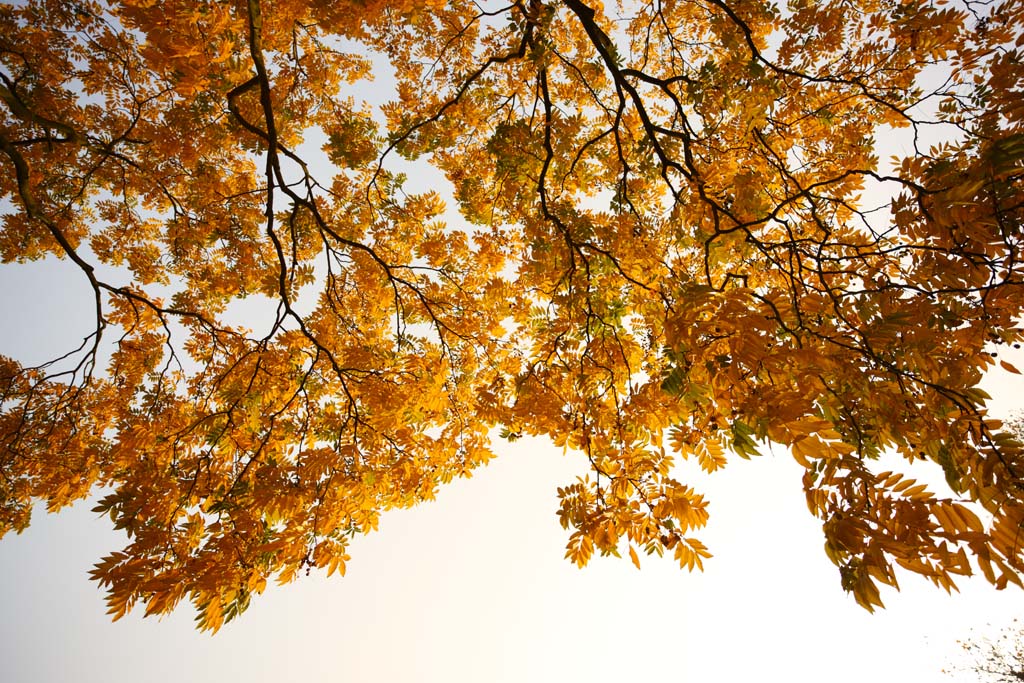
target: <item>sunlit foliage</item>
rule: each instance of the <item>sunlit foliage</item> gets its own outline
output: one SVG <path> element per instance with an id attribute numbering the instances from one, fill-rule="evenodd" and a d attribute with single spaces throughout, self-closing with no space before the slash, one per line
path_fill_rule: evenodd
<path id="1" fill-rule="evenodd" d="M 83 344 L 42 367 L 0 358 L 0 532 L 25 529 L 35 500 L 55 510 L 100 490 L 98 506 L 129 539 L 94 569 L 115 619 L 139 604 L 151 615 L 190 599 L 202 628 L 217 629 L 267 587 L 314 568 L 344 572 L 348 539 L 375 528 L 381 511 L 430 499 L 441 485 L 488 461 L 492 436 L 541 435 L 588 458 L 592 472 L 559 490 L 570 561 L 583 565 L 595 553 L 670 554 L 685 568 L 701 567 L 710 552 L 695 535 L 709 517 L 702 493 L 674 477 L 673 462 L 689 457 L 709 472 L 778 443 L 802 465 L 808 508 L 822 523 L 826 552 L 859 603 L 871 610 L 902 567 L 950 590 L 956 576 L 979 571 L 997 587 L 1021 583 L 1024 455 L 1020 442 L 987 416 L 979 381 L 1001 346 L 1022 337 L 1024 118 L 1021 0 L 792 0 L 786 7 L 764 0 L 555 1 L 214 0 L 32 1 L 0 7 L 0 244 L 4 263 L 59 256 L 92 294 L 95 326 Z M 877 462 L 884 452 L 933 463 L 950 487 L 939 494 Z M 232 307 L 243 297 L 263 302 L 270 322 L 239 321 Z"/>

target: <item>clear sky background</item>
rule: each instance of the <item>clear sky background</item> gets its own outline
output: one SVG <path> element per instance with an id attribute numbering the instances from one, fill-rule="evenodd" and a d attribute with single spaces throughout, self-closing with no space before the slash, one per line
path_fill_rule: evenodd
<path id="1" fill-rule="evenodd" d="M 39 509 L 26 533 L 0 539 L 0 683 L 75 683 L 336 682 L 488 683 L 492 682 L 733 681 L 966 683 L 978 680 L 972 673 L 949 676 L 941 671 L 962 662 L 956 639 L 998 632 L 1024 611 L 1024 590 L 994 591 L 982 578 L 963 581 L 960 593 L 949 596 L 920 577 L 900 573 L 903 591 L 882 593 L 888 609 L 870 615 L 840 589 L 838 571 L 825 557 L 820 524 L 807 511 L 800 484 L 801 468 L 781 449 L 752 461 L 733 460 L 725 470 L 709 476 L 683 462 L 677 476 L 708 496 L 712 519 L 701 537 L 714 554 L 703 574 L 681 571 L 673 560 L 642 556 L 640 572 L 626 559 L 596 558 L 582 571 L 563 559 L 567 533 L 558 526 L 556 489 L 588 471 L 581 456 L 562 453 L 543 440 L 498 444 L 499 457 L 472 477 L 444 487 L 433 504 L 383 514 L 379 532 L 354 540 L 347 576 L 327 578 L 316 572 L 285 587 L 271 585 L 243 616 L 214 635 L 195 632 L 191 607 L 183 604 L 171 617 L 141 619 L 141 611 L 112 624 L 106 616 L 102 592 L 86 576 L 93 563 L 125 542 L 87 501 L 53 516 Z M 90 293 L 73 265 L 51 262 L 0 267 L 0 354 L 39 363 L 69 350 L 89 331 Z M 995 398 L 992 414 L 1004 417 L 1024 407 L 1024 379 L 996 370 L 986 386 Z"/>
<path id="2" fill-rule="evenodd" d="M 412 510 L 385 513 L 379 532 L 355 540 L 347 576 L 327 578 L 316 573 L 283 587 L 271 586 L 243 616 L 213 636 L 195 632 L 189 605 L 162 619 L 134 615 L 110 624 L 100 591 L 86 573 L 103 554 L 121 547 L 122 539 L 84 502 L 55 516 L 39 511 L 27 532 L 0 540 L 0 681 L 7 683 L 64 682 L 349 681 L 483 682 L 496 681 L 771 681 L 850 683 L 868 680 L 931 683 L 978 680 L 973 675 L 947 676 L 941 670 L 960 661 L 956 640 L 973 634 L 996 633 L 1024 609 L 1024 591 L 996 591 L 980 580 L 963 581 L 962 593 L 949 596 L 918 577 L 903 574 L 903 591 L 882 594 L 889 609 L 869 615 L 841 590 L 837 570 L 824 556 L 820 524 L 807 513 L 800 485 L 801 468 L 781 450 L 752 461 L 735 460 L 724 470 L 708 476 L 683 463 L 678 475 L 708 494 L 712 520 L 702 537 L 715 554 L 703 574 L 687 574 L 670 559 L 644 558 L 641 572 L 626 559 L 596 558 L 582 571 L 562 558 L 566 536 L 556 520 L 556 488 L 586 471 L 584 460 L 537 439 L 499 445 L 499 457 L 471 478 L 442 488 L 437 501 Z M 0 353 L 38 358 L 68 344 L 90 312 L 78 273 L 62 264 L 44 263 L 0 268 Z M 999 370 L 988 385 L 997 415 L 1024 407 L 1024 380 Z"/>

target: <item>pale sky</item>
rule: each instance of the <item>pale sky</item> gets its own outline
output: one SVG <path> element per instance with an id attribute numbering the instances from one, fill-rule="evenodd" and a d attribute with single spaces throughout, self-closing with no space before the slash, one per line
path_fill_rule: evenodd
<path id="1" fill-rule="evenodd" d="M 977 679 L 945 677 L 940 668 L 956 660 L 956 639 L 1009 621 L 1024 605 L 1020 591 L 999 593 L 980 582 L 966 582 L 960 595 L 949 596 L 908 575 L 902 593 L 885 594 L 888 609 L 870 616 L 841 591 L 836 570 L 824 556 L 819 526 L 806 512 L 799 486 L 799 467 L 786 455 L 733 463 L 704 487 L 713 503 L 711 525 L 703 537 L 715 553 L 704 574 L 687 574 L 668 560 L 645 558 L 640 572 L 627 561 L 600 557 L 581 571 L 562 559 L 564 536 L 555 519 L 555 486 L 570 479 L 581 463 L 539 442 L 519 443 L 472 479 L 444 489 L 436 503 L 385 515 L 380 532 L 356 541 L 347 577 L 327 579 L 314 574 L 286 587 L 271 587 L 243 616 L 213 636 L 194 632 L 190 607 L 162 619 L 133 616 L 109 624 L 99 590 L 85 576 L 92 563 L 117 545 L 117 537 L 83 505 L 58 516 L 40 515 L 26 533 L 0 541 L 0 679 L 12 683 L 74 680 L 82 683 L 152 681 L 413 681 L 454 683 L 488 681 L 722 681 L 765 680 L 853 682 L 909 680 L 918 683 Z"/>
<path id="2" fill-rule="evenodd" d="M 824 555 L 820 524 L 807 513 L 799 483 L 800 467 L 781 450 L 753 461 L 735 460 L 723 471 L 707 476 L 684 464 L 678 476 L 708 494 L 712 517 L 702 537 L 715 554 L 703 574 L 688 574 L 668 559 L 644 558 L 641 572 L 626 559 L 596 558 L 582 571 L 563 559 L 566 534 L 557 524 L 555 489 L 585 471 L 581 457 L 563 454 L 539 439 L 501 445 L 500 456 L 473 477 L 442 489 L 436 502 L 383 515 L 380 531 L 354 542 L 347 576 L 327 578 L 314 573 L 286 587 L 271 586 L 242 617 L 212 636 L 195 632 L 189 605 L 162 619 L 132 615 L 115 624 L 108 621 L 100 590 L 86 578 L 92 563 L 122 544 L 107 520 L 89 512 L 88 502 L 55 516 L 39 513 L 26 533 L 0 540 L 0 681 L 7 683 L 92 683 L 264 681 L 416 682 L 699 681 L 785 680 L 789 683 L 889 681 L 940 683 L 976 681 L 975 676 L 947 677 L 940 669 L 958 661 L 957 638 L 996 631 L 1024 612 L 1024 591 L 997 592 L 982 581 L 964 581 L 961 594 L 949 596 L 918 577 L 902 574 L 903 593 L 883 593 L 889 609 L 869 615 L 841 590 L 837 571 Z M 73 269 L 60 267 L 71 279 L 55 277 L 53 263 L 0 268 L 0 314 L 8 324 L 0 339 L 0 353 L 46 353 L 62 327 L 73 326 L 82 291 Z M 1024 381 L 1002 372 L 989 388 L 997 400 L 997 415 L 1024 406 Z"/>
<path id="3" fill-rule="evenodd" d="M 1024 590 L 995 591 L 982 580 L 963 581 L 960 594 L 949 596 L 917 576 L 900 573 L 903 592 L 883 592 L 888 609 L 870 615 L 840 589 L 838 571 L 825 557 L 820 524 L 808 514 L 800 484 L 801 468 L 781 449 L 754 461 L 733 460 L 725 470 L 708 476 L 684 465 L 677 476 L 706 494 L 711 502 L 709 527 L 699 536 L 714 554 L 703 574 L 688 574 L 669 559 L 643 557 L 640 572 L 626 559 L 596 558 L 582 571 L 563 558 L 567 533 L 558 526 L 556 488 L 587 472 L 581 457 L 562 453 L 539 439 L 499 445 L 499 457 L 472 477 L 441 489 L 437 502 L 383 515 L 380 531 L 354 541 L 347 576 L 327 578 L 315 572 L 285 587 L 271 586 L 243 616 L 214 635 L 195 632 L 188 604 L 169 617 L 141 619 L 141 611 L 113 624 L 106 616 L 102 593 L 86 576 L 93 563 L 124 544 L 107 520 L 89 512 L 89 501 L 54 516 L 39 510 L 27 532 L 0 540 L 0 683 L 64 683 L 344 682 L 487 683 L 494 682 L 731 681 L 968 683 L 974 675 L 946 676 L 941 670 L 960 661 L 956 639 L 998 631 L 1024 612 Z M 0 267 L 0 353 L 35 363 L 58 355 L 87 333 L 90 301 L 80 275 L 71 265 L 50 263 Z M 1024 379 L 999 371 L 988 385 L 997 417 L 1024 408 Z"/>

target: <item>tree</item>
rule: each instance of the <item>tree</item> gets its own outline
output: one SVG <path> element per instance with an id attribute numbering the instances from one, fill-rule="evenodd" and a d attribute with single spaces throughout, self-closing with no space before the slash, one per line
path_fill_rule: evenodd
<path id="1" fill-rule="evenodd" d="M 594 553 L 671 554 L 686 568 L 700 567 L 709 552 L 693 534 L 709 518 L 705 498 L 672 475 L 674 460 L 693 457 L 709 473 L 770 443 L 783 444 L 803 467 L 808 507 L 822 521 L 826 551 L 859 603 L 872 610 L 901 566 L 948 590 L 975 566 L 997 587 L 1021 583 L 1022 444 L 987 415 L 980 380 L 1001 346 L 1021 339 L 1024 142 L 1022 2 L 893 0 L 624 2 L 562 1 L 202 0 L 33 0 L 0 7 L 0 193 L 5 199 L 0 251 L 6 263 L 56 256 L 78 270 L 94 301 L 95 329 L 66 355 L 34 368 L 3 357 L 0 372 L 0 531 L 22 530 L 37 499 L 53 511 L 100 490 L 98 506 L 130 540 L 94 568 L 115 619 L 142 602 L 147 614 L 167 612 L 187 597 L 209 630 L 240 613 L 271 577 L 282 583 L 313 567 L 344 572 L 348 538 L 375 529 L 380 511 L 430 499 L 440 485 L 488 461 L 491 435 L 542 435 L 589 458 L 591 474 L 559 490 L 570 559 L 583 566 Z M 879 471 L 882 452 L 928 461 L 944 473 L 950 489 L 941 497 L 899 472 Z M 254 331 L 233 317 L 232 304 L 245 296 L 265 303 L 272 320 Z M 374 108 L 365 81 L 394 76 L 394 100 Z M 433 169 L 435 189 L 413 189 L 402 159 Z M 882 148 L 883 131 L 904 136 L 912 153 Z"/>
<path id="2" fill-rule="evenodd" d="M 1024 680 L 1024 642 L 1021 638 L 1021 634 L 1014 619 L 1014 627 L 994 639 L 986 637 L 973 638 L 960 643 L 970 662 L 967 669 L 981 676 L 981 680 L 996 683 L 1015 683 Z"/>

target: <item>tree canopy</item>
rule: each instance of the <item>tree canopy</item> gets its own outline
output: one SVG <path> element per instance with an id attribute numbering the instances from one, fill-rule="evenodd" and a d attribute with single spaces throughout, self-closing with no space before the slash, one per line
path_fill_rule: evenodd
<path id="1" fill-rule="evenodd" d="M 558 490 L 570 561 L 584 565 L 593 554 L 671 554 L 683 567 L 698 568 L 709 553 L 696 534 L 709 517 L 701 492 L 674 476 L 673 463 L 688 457 L 709 472 L 778 443 L 804 467 L 803 487 L 845 589 L 871 610 L 902 567 L 950 590 L 956 577 L 978 570 L 997 587 L 1021 583 L 1024 446 L 988 414 L 980 381 L 1002 345 L 1018 343 L 1024 296 L 1024 64 L 1024 1 L 957 0 L 660 0 L 656 2 L 428 0 L 30 0 L 0 7 L 0 254 L 6 264 L 55 256 L 77 271 L 94 307 L 94 328 L 84 340 L 68 339 L 68 354 L 36 367 L 0 357 L 0 532 L 25 529 L 36 500 L 52 511 L 99 492 L 98 506 L 129 539 L 93 570 L 115 618 L 140 604 L 149 615 L 192 601 L 202 628 L 216 629 L 267 587 L 314 568 L 344 572 L 348 539 L 375 528 L 381 511 L 431 499 L 439 486 L 489 461 L 492 436 L 541 435 L 588 458 L 591 474 Z M 939 493 L 880 463 L 892 454 L 932 464 L 949 485 Z M 261 301 L 268 321 L 239 319 L 237 301 Z"/>

